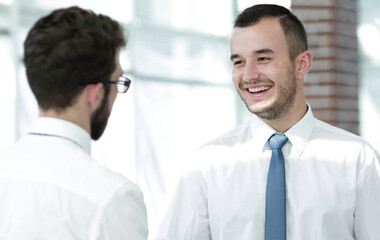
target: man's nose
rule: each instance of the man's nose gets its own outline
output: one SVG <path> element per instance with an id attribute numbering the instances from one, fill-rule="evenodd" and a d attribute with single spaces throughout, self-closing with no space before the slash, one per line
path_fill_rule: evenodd
<path id="1" fill-rule="evenodd" d="M 258 70 L 258 68 L 255 63 L 251 61 L 247 61 L 244 69 L 243 76 L 243 80 L 246 81 L 250 81 L 259 79 L 260 74 Z"/>

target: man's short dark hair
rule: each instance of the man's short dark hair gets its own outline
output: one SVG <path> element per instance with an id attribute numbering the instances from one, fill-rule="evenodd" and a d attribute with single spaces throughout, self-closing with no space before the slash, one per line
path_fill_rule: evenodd
<path id="1" fill-rule="evenodd" d="M 297 55 L 306 50 L 308 50 L 307 38 L 304 26 L 301 22 L 291 11 L 284 7 L 276 5 L 268 4 L 259 4 L 248 8 L 238 15 L 235 21 L 234 28 L 238 27 L 242 28 L 257 24 L 260 21 L 265 18 L 273 18 L 278 19 L 285 35 L 287 43 L 289 50 L 289 58 L 293 61 Z"/>
<path id="2" fill-rule="evenodd" d="M 37 21 L 28 34 L 24 44 L 24 59 L 28 81 L 40 107 L 45 110 L 52 108 L 60 110 L 72 105 L 83 88 L 81 82 L 91 81 L 108 80 L 115 69 L 115 56 L 118 50 L 126 45 L 126 42 L 121 25 L 107 16 L 82 9 L 78 7 L 72 7 L 56 10 Z M 105 85 L 106 95 L 109 93 L 109 86 Z"/>

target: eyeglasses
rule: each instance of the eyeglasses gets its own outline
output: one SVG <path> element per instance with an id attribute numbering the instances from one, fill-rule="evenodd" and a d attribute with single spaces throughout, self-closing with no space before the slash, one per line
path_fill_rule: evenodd
<path id="1" fill-rule="evenodd" d="M 117 89 L 118 93 L 126 93 L 130 86 L 131 82 L 132 81 L 128 78 L 124 76 L 120 76 L 118 80 L 114 81 L 110 80 L 106 81 L 94 81 L 82 82 L 81 85 L 96 84 L 96 83 L 109 84 L 115 84 L 117 85 Z"/>

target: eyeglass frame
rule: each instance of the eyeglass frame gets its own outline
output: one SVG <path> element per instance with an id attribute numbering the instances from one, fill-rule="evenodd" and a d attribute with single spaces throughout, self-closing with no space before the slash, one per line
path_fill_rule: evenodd
<path id="1" fill-rule="evenodd" d="M 106 80 L 100 81 L 102 80 L 96 81 L 81 82 L 81 85 L 98 84 L 96 83 L 109 84 L 115 84 L 124 86 L 124 90 L 123 91 L 119 91 L 119 87 L 118 89 L 117 87 L 118 93 L 126 93 L 130 87 L 131 81 L 128 77 L 121 75 L 118 80 Z"/>

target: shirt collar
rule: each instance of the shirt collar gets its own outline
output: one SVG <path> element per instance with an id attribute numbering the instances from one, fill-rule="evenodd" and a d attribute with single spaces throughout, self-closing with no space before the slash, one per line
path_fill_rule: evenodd
<path id="1" fill-rule="evenodd" d="M 91 149 L 91 138 L 88 132 L 79 126 L 71 122 L 62 119 L 45 117 L 41 117 L 34 123 L 30 133 L 45 135 L 44 134 L 48 135 L 52 135 L 64 138 L 74 142 L 82 148 L 90 155 Z"/>
<path id="2" fill-rule="evenodd" d="M 253 146 L 258 146 L 261 153 L 268 149 L 267 142 L 271 135 L 273 135 L 276 131 L 270 126 L 253 113 L 253 115 L 252 119 L 250 123 L 250 127 L 252 132 L 252 138 Z"/>
<path id="3" fill-rule="evenodd" d="M 288 137 L 289 141 L 292 145 L 292 149 L 298 152 L 298 154 L 301 154 L 312 132 L 314 124 L 314 117 L 310 106 L 308 104 L 308 109 L 304 117 L 288 130 L 285 134 Z M 272 127 L 265 123 L 265 122 L 255 115 L 254 114 L 250 122 L 250 126 L 252 133 L 252 139 L 254 146 L 260 146 L 261 152 L 265 151 L 265 150 L 269 149 L 268 139 L 276 132 Z"/>
<path id="4" fill-rule="evenodd" d="M 308 104 L 308 109 L 306 113 L 303 118 L 299 121 L 285 133 L 292 145 L 293 150 L 297 151 L 299 156 L 303 151 L 310 137 L 314 127 L 314 117 L 310 106 Z"/>

